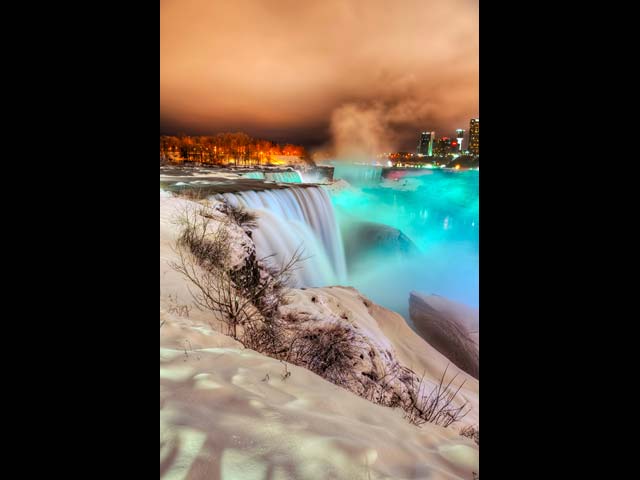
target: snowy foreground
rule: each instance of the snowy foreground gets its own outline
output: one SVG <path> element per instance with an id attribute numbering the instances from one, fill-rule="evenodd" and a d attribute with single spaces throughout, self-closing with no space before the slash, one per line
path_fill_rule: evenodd
<path id="1" fill-rule="evenodd" d="M 327 381 L 308 370 L 273 359 L 249 349 L 222 333 L 220 326 L 209 314 L 190 307 L 191 297 L 184 279 L 170 268 L 169 263 L 176 255 L 172 248 L 178 230 L 171 221 L 176 211 L 189 202 L 160 194 L 160 271 L 161 285 L 160 308 L 160 449 L 161 479 L 277 480 L 282 479 L 473 479 L 478 467 L 478 446 L 470 439 L 460 436 L 460 429 L 470 425 L 479 425 L 478 380 L 460 370 L 409 328 L 401 316 L 369 301 L 351 287 L 328 287 L 291 291 L 292 302 L 286 308 L 303 310 L 315 318 L 347 312 L 350 320 L 377 344 L 388 346 L 402 364 L 425 376 L 425 382 L 437 382 L 448 365 L 448 376 L 458 373 L 456 384 L 466 380 L 459 396 L 472 406 L 471 412 L 460 422 L 445 428 L 428 423 L 419 428 L 404 419 L 402 410 L 379 406 Z"/>

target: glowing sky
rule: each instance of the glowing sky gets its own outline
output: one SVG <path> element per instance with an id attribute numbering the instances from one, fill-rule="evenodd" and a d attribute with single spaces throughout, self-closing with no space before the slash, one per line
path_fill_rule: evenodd
<path id="1" fill-rule="evenodd" d="M 251 135 L 311 145 L 330 142 L 343 151 L 355 146 L 370 150 L 398 148 L 415 150 L 420 130 L 435 130 L 438 135 L 451 135 L 456 128 L 468 129 L 469 119 L 478 115 L 478 1 L 473 0 L 160 0 L 160 91 L 161 133 L 209 134 L 219 131 L 245 131 Z"/>

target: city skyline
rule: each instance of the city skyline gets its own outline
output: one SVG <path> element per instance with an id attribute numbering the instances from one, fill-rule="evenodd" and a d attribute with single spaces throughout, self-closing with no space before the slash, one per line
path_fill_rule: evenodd
<path id="1" fill-rule="evenodd" d="M 472 154 L 479 155 L 479 117 L 469 119 L 469 129 L 460 128 L 456 128 L 454 132 L 450 132 L 450 134 L 440 135 L 434 130 L 428 130 L 420 132 L 416 153 L 425 156 L 432 156 L 435 143 L 437 149 L 442 149 L 442 145 L 438 146 L 441 142 L 446 141 L 450 142 L 451 152 L 462 153 L 467 151 Z M 466 141 L 466 148 L 463 147 Z"/>
<path id="2" fill-rule="evenodd" d="M 245 160 L 252 156 L 256 156 L 258 152 L 265 155 L 265 161 L 272 156 L 295 156 L 309 158 L 308 153 L 313 157 L 315 152 L 307 152 L 305 146 L 300 144 L 283 143 L 263 138 L 253 138 L 243 132 L 218 132 L 214 135 L 172 135 L 160 134 L 161 150 L 161 157 L 167 158 L 180 150 L 180 161 L 192 158 L 205 163 L 225 163 L 234 158 L 234 148 L 241 147 L 236 153 Z M 415 155 L 419 157 L 457 156 L 467 154 L 479 156 L 479 118 L 471 118 L 469 122 L 469 130 L 458 128 L 452 136 L 445 135 L 437 136 L 435 131 L 423 131 L 419 133 L 419 139 Z M 385 155 L 415 156 L 409 151 L 397 150 L 393 152 L 375 152 L 376 156 Z M 220 162 L 220 156 L 225 148 L 226 144 L 226 162 Z M 466 148 L 463 146 L 466 140 Z M 220 146 L 220 152 L 216 149 Z M 248 151 L 256 152 L 256 155 Z"/>

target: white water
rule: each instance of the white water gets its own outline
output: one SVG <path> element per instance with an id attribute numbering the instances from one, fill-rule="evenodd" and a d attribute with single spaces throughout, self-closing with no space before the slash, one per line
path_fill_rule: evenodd
<path id="1" fill-rule="evenodd" d="M 315 187 L 301 188 L 294 187 L 285 189 L 254 192 L 227 193 L 220 195 L 233 205 L 241 205 L 258 213 L 258 228 L 253 230 L 253 239 L 260 257 L 274 255 L 273 260 L 278 264 L 288 261 L 298 248 L 302 248 L 306 259 L 294 273 L 292 280 L 293 286 L 300 287 L 334 285 L 346 282 L 346 266 L 341 235 L 335 217 L 333 207 L 328 195 L 323 189 Z"/>
<path id="2" fill-rule="evenodd" d="M 299 173 L 302 183 L 329 183 L 329 180 L 326 174 L 316 171 L 296 171 Z"/>

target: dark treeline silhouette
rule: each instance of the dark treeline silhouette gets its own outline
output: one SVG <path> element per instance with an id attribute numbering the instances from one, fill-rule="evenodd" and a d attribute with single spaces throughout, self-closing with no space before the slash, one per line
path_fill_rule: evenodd
<path id="1" fill-rule="evenodd" d="M 184 135 L 174 136 L 160 135 L 160 151 L 161 163 L 170 163 L 197 162 L 205 164 L 247 166 L 304 163 L 308 156 L 303 146 L 288 144 L 280 145 L 267 140 L 255 139 L 244 133 L 220 133 L 210 136 L 188 136 Z"/>

